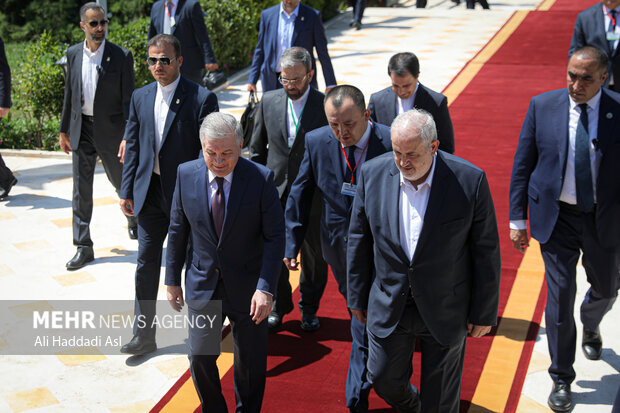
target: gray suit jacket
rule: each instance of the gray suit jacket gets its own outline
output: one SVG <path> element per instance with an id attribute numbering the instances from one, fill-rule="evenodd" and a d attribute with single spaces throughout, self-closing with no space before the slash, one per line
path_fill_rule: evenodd
<path id="1" fill-rule="evenodd" d="M 288 106 L 288 101 L 285 91 L 281 89 L 270 91 L 265 93 L 260 103 L 256 114 L 254 130 L 250 145 L 250 159 L 260 164 L 265 165 L 274 172 L 274 177 L 280 198 L 285 201 L 289 194 L 290 188 L 298 173 L 304 154 L 306 132 L 328 125 L 323 106 L 324 94 L 310 87 L 308 99 L 304 107 L 299 128 L 292 147 L 288 148 L 288 122 L 287 118 Z"/>
<path id="2" fill-rule="evenodd" d="M 498 312 L 500 272 L 500 253 L 498 232 L 494 208 L 487 180 L 483 171 L 462 159 L 438 150 L 432 185 L 421 233 L 411 262 L 401 246 L 399 220 L 400 175 L 391 153 L 363 164 L 350 222 L 347 261 L 348 307 L 368 311 L 367 321 L 368 330 L 382 339 L 393 332 L 402 316 L 408 297 L 412 294 L 420 314 L 431 334 L 441 345 L 451 345 L 463 339 L 467 332 L 467 322 L 477 325 L 495 325 Z"/>
<path id="3" fill-rule="evenodd" d="M 101 63 L 94 102 L 94 119 L 93 138 L 97 144 L 98 148 L 104 151 L 117 151 L 122 139 L 129 113 L 129 105 L 135 85 L 133 65 L 133 58 L 131 52 L 106 40 Z M 62 115 L 58 132 L 69 133 L 72 150 L 77 150 L 81 133 L 82 111 L 82 62 L 84 41 L 70 47 L 67 51 L 67 71 Z"/>

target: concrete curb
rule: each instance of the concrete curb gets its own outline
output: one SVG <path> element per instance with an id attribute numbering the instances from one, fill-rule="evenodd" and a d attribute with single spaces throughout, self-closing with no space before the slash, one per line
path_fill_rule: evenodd
<path id="1" fill-rule="evenodd" d="M 68 155 L 63 152 L 57 151 L 32 150 L 22 149 L 2 149 L 0 152 L 1 156 L 12 157 L 28 157 L 39 158 L 62 159 L 71 159 L 71 155 Z"/>

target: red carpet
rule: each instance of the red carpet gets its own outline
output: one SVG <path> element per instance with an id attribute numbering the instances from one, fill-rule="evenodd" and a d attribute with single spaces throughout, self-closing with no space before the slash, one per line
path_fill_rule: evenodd
<path id="1" fill-rule="evenodd" d="M 592 1 L 560 0 L 548 11 L 531 11 L 519 27 L 478 73 L 450 107 L 456 138 L 457 154 L 484 169 L 488 176 L 495 204 L 500 234 L 502 261 L 502 273 L 500 317 L 510 294 L 522 255 L 514 250 L 509 242 L 508 225 L 508 191 L 513 158 L 522 122 L 531 97 L 542 92 L 567 86 L 565 70 L 572 30 L 577 13 L 595 2 Z M 318 313 L 322 327 L 318 332 L 306 333 L 299 328 L 299 309 L 285 317 L 284 331 L 270 336 L 267 386 L 263 408 L 264 412 L 346 412 L 344 393 L 350 346 L 350 338 L 345 301 L 338 293 L 332 275 Z M 468 339 L 461 398 L 461 412 L 468 411 L 494 337 L 490 336 L 480 339 Z M 528 333 L 505 411 L 513 412 L 516 408 L 544 306 L 545 290 L 533 293 L 539 296 L 533 320 L 521 324 L 522 330 Z M 231 368 L 221 382 L 231 411 L 235 411 Z M 373 412 L 393 411 L 372 392 L 370 406 Z M 176 390 L 173 388 L 153 411 L 159 411 Z M 414 364 L 414 384 L 419 385 L 419 359 Z M 187 380 L 189 375 L 184 375 L 178 382 Z M 294 301 L 300 297 L 296 291 Z"/>

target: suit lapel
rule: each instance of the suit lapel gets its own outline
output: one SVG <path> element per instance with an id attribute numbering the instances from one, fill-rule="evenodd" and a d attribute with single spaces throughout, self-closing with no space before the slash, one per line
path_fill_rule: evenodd
<path id="1" fill-rule="evenodd" d="M 385 153 L 385 148 L 382 144 L 382 140 L 376 133 L 376 129 L 375 125 L 372 125 L 370 134 L 369 139 L 366 160 L 372 159 L 384 153 Z"/>
<path id="2" fill-rule="evenodd" d="M 418 82 L 418 87 L 414 98 L 413 107 L 416 108 L 422 108 L 427 107 L 430 105 L 425 105 L 425 102 L 429 100 L 427 99 L 429 98 L 428 94 L 421 84 L 419 83 Z"/>
<path id="3" fill-rule="evenodd" d="M 599 109 L 598 126 L 597 136 L 599 149 L 604 156 L 607 148 L 610 143 L 610 140 L 613 135 L 614 127 L 614 114 L 609 107 L 609 99 L 604 88 L 601 94 Z"/>
<path id="4" fill-rule="evenodd" d="M 164 128 L 160 147 L 163 147 L 164 144 L 171 126 L 181 106 L 183 105 L 186 95 L 184 79 L 181 77 L 174 94 L 172 101 L 171 101 Z"/>
<path id="5" fill-rule="evenodd" d="M 111 52 L 110 47 L 107 41 L 106 40 L 105 49 L 104 47 L 101 63 L 101 69 L 99 75 L 98 73 L 97 89 L 98 91 L 100 86 L 103 87 L 105 86 L 101 85 L 102 79 L 104 77 L 111 62 Z"/>
<path id="6" fill-rule="evenodd" d="M 244 162 L 249 162 L 240 157 L 234 170 L 233 175 L 229 198 L 226 202 L 226 209 L 220 242 L 225 238 L 230 229 L 239 209 L 240 204 L 247 187 L 248 181 L 246 177 L 246 170 L 247 166 Z"/>
<path id="7" fill-rule="evenodd" d="M 153 83 L 146 87 L 150 87 L 145 99 L 146 101 L 144 107 L 148 112 L 145 118 L 145 128 L 151 132 L 145 135 L 150 137 L 152 146 L 153 154 L 157 153 L 155 131 L 156 131 L 155 124 L 155 119 L 154 110 L 155 102 L 157 91 L 157 82 L 153 82 Z"/>
<path id="8" fill-rule="evenodd" d="M 273 110 L 277 111 L 276 112 L 276 123 L 281 129 L 281 134 L 285 147 L 288 148 L 288 130 L 287 119 L 288 101 L 285 93 L 283 89 L 280 94 L 280 91 L 274 98 Z"/>
<path id="9" fill-rule="evenodd" d="M 342 158 L 342 151 L 340 142 L 336 138 L 330 129 L 327 139 L 326 147 L 329 161 L 330 165 L 329 164 L 325 171 L 333 171 L 336 177 L 336 182 L 338 182 L 338 193 L 340 193 L 340 186 L 344 181 L 344 174 Z"/>
<path id="10" fill-rule="evenodd" d="M 442 156 L 439 152 L 435 157 L 435 168 L 432 185 L 426 210 L 423 225 L 413 257 L 412 263 L 416 261 L 432 233 L 438 229 L 437 221 L 442 211 L 446 193 L 450 192 L 453 188 L 446 187 L 446 183 L 451 182 L 445 178 L 448 174 L 448 168 L 443 160 Z"/>
<path id="11" fill-rule="evenodd" d="M 564 177 L 567 160 L 568 144 L 569 105 L 569 98 L 568 93 L 566 90 L 565 93 L 561 93 L 558 98 L 557 104 L 553 109 L 553 113 L 549 113 L 549 118 L 554 120 L 551 136 L 556 136 L 557 142 L 556 142 L 558 151 L 559 163 L 562 169 L 562 177 Z M 553 133 L 553 131 L 557 131 L 557 133 Z"/>
<path id="12" fill-rule="evenodd" d="M 176 23 L 178 22 L 179 16 L 179 12 L 183 6 L 185 0 L 179 0 L 176 6 L 176 9 L 174 10 L 175 22 L 174 26 L 171 27 L 171 34 L 173 34 L 173 36 L 178 25 Z M 165 1 L 167 0 L 163 0 Z"/>
<path id="13" fill-rule="evenodd" d="M 83 52 L 84 42 L 82 42 L 80 47 L 77 48 L 74 64 L 72 68 L 73 84 L 76 90 L 73 90 L 72 93 L 74 93 L 78 96 L 82 96 L 80 99 L 83 105 L 82 86 L 82 72 L 83 56 Z"/>
<path id="14" fill-rule="evenodd" d="M 407 254 L 400 245 L 400 228 L 399 224 L 400 214 L 400 174 L 396 165 L 393 161 L 390 167 L 390 171 L 387 175 L 387 180 L 385 188 L 385 199 L 397 200 L 395 202 L 391 202 L 387 217 L 389 233 L 389 239 L 396 240 L 396 242 L 400 247 L 398 250 L 399 257 L 405 262 L 410 262 Z"/>
<path id="15" fill-rule="evenodd" d="M 306 23 L 306 18 L 301 2 L 299 5 L 299 9 L 298 14 L 294 23 L 294 27 L 293 34 L 291 40 L 291 46 L 295 45 L 298 36 L 301 31 Z"/>
<path id="16" fill-rule="evenodd" d="M 201 162 L 197 167 L 194 176 L 195 189 L 197 193 L 198 205 L 202 207 L 199 212 L 200 221 L 205 223 L 209 237 L 213 244 L 217 245 L 218 239 L 214 228 L 211 214 L 209 208 L 208 175 L 208 171 L 204 162 Z"/>

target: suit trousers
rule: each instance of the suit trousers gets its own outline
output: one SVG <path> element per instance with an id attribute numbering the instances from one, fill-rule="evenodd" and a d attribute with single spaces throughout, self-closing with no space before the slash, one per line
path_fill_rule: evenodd
<path id="1" fill-rule="evenodd" d="M 6 189 L 15 177 L 14 176 L 9 168 L 8 168 L 3 160 L 1 153 L 0 156 L 0 188 Z"/>
<path id="2" fill-rule="evenodd" d="M 595 223 L 595 212 L 583 213 L 561 202 L 559 216 L 553 231 L 547 243 L 541 245 L 542 258 L 545 264 L 545 275 L 547 282 L 547 298 L 545 317 L 551 363 L 549 373 L 554 382 L 569 384 L 575 379 L 574 363 L 576 346 L 576 327 L 573 313 L 576 291 L 576 267 L 581 251 L 583 252 L 582 260 L 590 287 L 580 308 L 582 325 L 589 330 L 596 330 L 603 317 L 612 306 L 616 298 L 619 284 L 620 250 L 602 247 L 597 237 Z"/>
<path id="3" fill-rule="evenodd" d="M 73 244 L 77 246 L 93 247 L 93 243 L 91 239 L 89 227 L 92 216 L 93 206 L 93 185 L 95 169 L 98 155 L 101 160 L 108 179 L 119 195 L 122 176 L 122 165 L 117 156 L 118 148 L 103 148 L 93 138 L 93 124 L 92 117 L 82 116 L 82 122 L 80 140 L 77 150 L 72 152 L 73 188 L 72 208 L 73 212 Z M 135 225 L 133 217 L 127 217 L 130 226 Z"/>
<path id="4" fill-rule="evenodd" d="M 183 77 L 192 81 L 199 84 L 202 84 L 202 82 L 204 71 L 203 69 L 197 70 L 188 71 L 183 71 L 183 67 L 182 66 L 181 70 Z"/>
<path id="5" fill-rule="evenodd" d="M 611 413 L 620 413 L 620 386 L 617 392 L 615 400 L 613 404 L 612 411 Z"/>
<path id="6" fill-rule="evenodd" d="M 452 413 L 459 412 L 461 379 L 464 359 L 466 336 L 453 345 L 442 345 L 434 339 L 420 315 L 413 298 L 409 297 L 401 319 L 393 332 L 385 338 L 380 338 L 369 332 L 368 336 L 369 342 L 368 375 L 375 392 L 399 412 L 419 412 L 421 402 L 421 412 Z M 413 371 L 412 362 L 416 340 L 419 339 L 421 355 L 421 390 L 419 394 L 410 382 Z"/>
<path id="7" fill-rule="evenodd" d="M 363 15 L 367 2 L 367 0 L 355 0 L 353 8 L 353 20 L 357 22 L 362 23 L 361 22 Z"/>
<path id="8" fill-rule="evenodd" d="M 135 289 L 136 293 L 134 313 L 145 325 L 134 323 L 134 335 L 139 335 L 148 339 L 155 339 L 155 328 L 152 324 L 156 313 L 156 303 L 161 269 L 163 244 L 167 234 L 170 221 L 170 212 L 163 193 L 160 176 L 156 174 L 152 174 L 144 204 L 138 216 L 138 250 L 137 265 L 135 277 Z"/>
<path id="9" fill-rule="evenodd" d="M 474 9 L 475 7 L 475 3 L 478 2 L 480 3 L 483 9 L 490 9 L 489 5 L 487 1 L 488 0 L 467 0 L 466 3 L 467 10 L 468 9 Z"/>
<path id="10" fill-rule="evenodd" d="M 257 325 L 252 320 L 248 312 L 238 312 L 232 308 L 223 282 L 219 281 L 212 299 L 222 301 L 222 312 L 230 321 L 233 338 L 234 354 L 233 375 L 236 405 L 236 411 L 246 413 L 260 413 L 265 387 L 266 377 L 268 330 L 266 320 Z M 224 413 L 228 411 L 221 387 L 218 368 L 216 363 L 219 356 L 215 355 L 189 355 L 190 370 L 196 390 L 200 399 L 203 413 Z M 190 328 L 189 337 L 190 347 L 201 340 L 201 330 Z"/>

